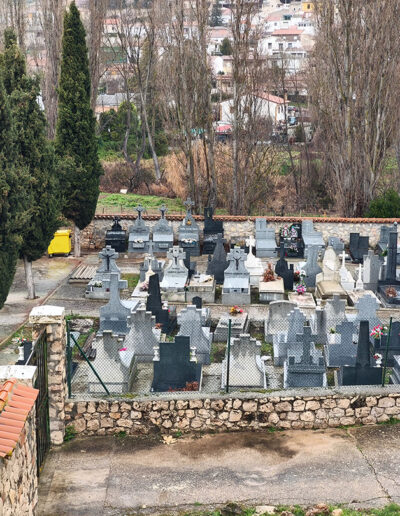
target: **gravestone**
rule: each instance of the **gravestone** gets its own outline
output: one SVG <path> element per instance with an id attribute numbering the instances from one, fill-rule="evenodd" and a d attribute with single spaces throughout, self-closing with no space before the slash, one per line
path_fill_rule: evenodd
<path id="1" fill-rule="evenodd" d="M 184 256 L 183 263 L 184 265 L 188 271 L 188 278 L 190 279 L 196 272 L 196 263 L 195 261 L 191 261 L 191 249 L 186 249 L 185 254 L 185 258 Z"/>
<path id="2" fill-rule="evenodd" d="M 200 385 L 202 369 L 202 365 L 197 362 L 195 348 L 191 348 L 190 338 L 186 336 L 176 336 L 174 342 L 159 342 L 159 350 L 156 350 L 153 361 L 153 380 L 151 390 L 154 392 L 162 392 L 182 390 L 186 388 L 187 384 L 192 384 L 196 382 L 200 391 Z"/>
<path id="3" fill-rule="evenodd" d="M 101 264 L 97 270 L 95 276 L 91 279 L 86 288 L 85 295 L 86 298 L 95 299 L 109 299 L 110 295 L 110 277 L 111 273 L 116 273 L 118 276 L 118 288 L 121 290 L 128 288 L 127 280 L 120 280 L 121 275 L 120 270 L 115 262 L 118 257 L 118 253 L 108 245 L 99 253 L 99 257 L 101 260 Z"/>
<path id="4" fill-rule="evenodd" d="M 377 385 L 381 384 L 382 378 L 382 368 L 380 367 L 371 366 L 369 325 L 368 321 L 360 321 L 359 335 L 357 349 L 356 362 L 354 366 L 342 366 L 339 371 L 338 378 L 338 384 L 343 386 L 354 385 Z"/>
<path id="5" fill-rule="evenodd" d="M 288 331 L 289 323 L 289 313 L 296 308 L 295 304 L 285 300 L 281 301 L 274 301 L 269 304 L 268 310 L 268 314 L 264 324 L 264 337 L 266 342 L 271 343 L 274 335 L 281 333 L 285 333 Z"/>
<path id="6" fill-rule="evenodd" d="M 250 275 L 250 286 L 258 286 L 259 283 L 263 275 L 264 268 L 260 259 L 253 255 L 253 248 L 256 242 L 252 236 L 245 240 L 249 250 L 245 264 L 246 268 Z"/>
<path id="7" fill-rule="evenodd" d="M 146 309 L 152 313 L 156 318 L 156 324 L 160 325 L 163 333 L 169 334 L 173 332 L 176 326 L 176 311 L 174 307 L 169 308 L 165 308 L 161 300 L 160 286 L 158 276 L 153 274 L 149 279 L 148 297 L 146 303 Z"/>
<path id="8" fill-rule="evenodd" d="M 155 225 L 153 229 L 153 236 L 154 252 L 161 253 L 166 253 L 173 245 L 174 238 L 172 226 L 170 225 L 165 217 L 166 212 L 168 211 L 166 206 L 163 204 L 159 209 L 161 216 L 159 220 Z"/>
<path id="9" fill-rule="evenodd" d="M 229 263 L 228 267 L 225 271 L 224 276 L 224 281 L 222 291 L 222 304 L 229 305 L 233 305 L 250 304 L 251 300 L 250 283 L 250 275 L 245 266 L 246 254 L 243 249 L 236 247 L 227 255 Z"/>
<path id="10" fill-rule="evenodd" d="M 380 236 L 379 241 L 377 245 L 378 251 L 382 252 L 386 251 L 388 246 L 389 240 L 389 236 L 390 232 L 394 230 L 394 226 L 386 226 L 382 225 L 380 228 Z"/>
<path id="11" fill-rule="evenodd" d="M 242 334 L 247 333 L 248 323 L 248 313 L 244 312 L 234 315 L 226 313 L 221 315 L 216 328 L 214 332 L 214 342 L 227 342 L 228 338 L 229 320 L 231 320 L 231 338 L 238 337 Z"/>
<path id="12" fill-rule="evenodd" d="M 335 327 L 337 333 L 333 334 L 334 336 L 339 335 L 339 340 L 332 343 L 325 344 L 325 355 L 328 367 L 338 367 L 346 365 L 354 366 L 355 365 L 357 350 L 356 337 L 355 339 L 356 330 L 353 322 L 347 321 L 343 321 Z"/>
<path id="13" fill-rule="evenodd" d="M 327 301 L 324 308 L 320 310 L 316 311 L 316 332 L 318 335 L 318 343 L 325 343 L 327 334 L 329 334 L 336 329 L 337 325 L 341 324 L 346 318 L 345 309 L 346 305 L 346 301 L 341 298 L 337 295 L 335 295 Z M 323 339 L 320 339 L 321 334 Z"/>
<path id="14" fill-rule="evenodd" d="M 358 270 L 357 282 L 356 280 L 355 290 L 358 291 L 364 290 L 363 275 L 362 266 L 360 262 Z"/>
<path id="15" fill-rule="evenodd" d="M 344 243 L 340 238 L 333 236 L 332 236 L 328 238 L 328 246 L 333 248 L 333 249 L 337 255 L 341 255 L 344 250 Z"/>
<path id="16" fill-rule="evenodd" d="M 284 388 L 313 387 L 321 387 L 327 385 L 325 362 L 321 352 L 315 349 L 314 337 L 311 333 L 311 328 L 307 326 L 303 328 L 303 333 L 297 335 L 297 342 L 300 348 L 300 357 L 292 354 L 292 349 L 288 349 L 288 356 L 284 366 Z"/>
<path id="17" fill-rule="evenodd" d="M 163 279 L 160 286 L 164 299 L 171 301 L 178 301 L 185 302 L 185 289 L 188 279 L 188 271 L 183 262 L 185 256 L 185 252 L 177 246 L 175 246 L 167 252 L 167 257 L 171 260 L 165 270 Z"/>
<path id="18" fill-rule="evenodd" d="M 379 308 L 379 304 L 376 298 L 370 295 L 366 294 L 356 304 L 357 313 L 355 319 L 355 323 L 357 326 L 363 321 L 368 321 L 371 329 L 376 326 L 382 324 L 376 313 Z"/>
<path id="19" fill-rule="evenodd" d="M 191 278 L 186 292 L 186 303 L 192 303 L 194 298 L 200 295 L 203 300 L 208 303 L 215 303 L 215 298 L 216 284 L 213 276 L 206 274 L 195 273 Z"/>
<path id="20" fill-rule="evenodd" d="M 302 220 L 302 230 L 301 232 L 304 244 L 304 256 L 307 257 L 308 250 L 310 246 L 317 246 L 317 257 L 319 251 L 325 250 L 325 244 L 321 232 L 315 231 L 312 220 Z"/>
<path id="21" fill-rule="evenodd" d="M 214 251 L 212 258 L 209 255 L 207 269 L 207 274 L 214 276 L 216 283 L 220 285 L 224 283 L 224 271 L 228 268 L 229 264 L 223 243 L 222 234 L 218 234 Z"/>
<path id="22" fill-rule="evenodd" d="M 223 221 L 217 221 L 213 219 L 213 210 L 210 206 L 204 209 L 204 228 L 203 233 L 204 237 L 203 242 L 203 254 L 213 254 L 216 244 L 218 235 L 221 234 L 223 238 L 224 229 L 223 228 Z"/>
<path id="23" fill-rule="evenodd" d="M 387 345 L 388 335 L 384 335 L 379 339 L 373 339 L 375 353 L 381 354 L 383 358 L 383 363 L 385 362 L 386 352 L 387 347 L 387 367 L 395 367 L 395 361 L 394 357 L 397 355 L 400 355 L 400 321 L 396 321 L 392 323 L 391 332 L 388 347 Z"/>
<path id="24" fill-rule="evenodd" d="M 364 287 L 365 290 L 370 290 L 374 292 L 377 290 L 378 286 L 379 274 L 382 263 L 379 256 L 375 255 L 373 251 L 369 250 L 363 261 L 364 263 L 364 273 L 363 277 Z"/>
<path id="25" fill-rule="evenodd" d="M 285 359 L 286 361 L 288 350 L 291 345 L 296 346 L 297 344 L 297 335 L 303 333 L 304 325 L 306 321 L 306 317 L 302 311 L 296 306 L 288 315 L 287 332 L 282 324 L 282 330 L 273 336 L 274 364 L 276 366 L 283 366 Z"/>
<path id="26" fill-rule="evenodd" d="M 322 264 L 322 273 L 318 274 L 316 278 L 316 286 L 317 284 L 316 292 L 318 298 L 327 299 L 334 295 L 338 295 L 346 300 L 347 295 L 340 283 L 340 274 L 339 269 L 340 263 L 336 254 L 332 248 L 329 246 L 325 252 Z"/>
<path id="27" fill-rule="evenodd" d="M 393 358 L 394 365 L 393 366 L 392 372 L 390 378 L 390 383 L 396 385 L 400 385 L 400 355 L 395 355 Z"/>
<path id="28" fill-rule="evenodd" d="M 389 234 L 389 242 L 387 250 L 387 254 L 384 279 L 379 280 L 378 285 L 378 290 L 384 301 L 390 305 L 394 304 L 396 305 L 400 304 L 400 282 L 397 278 L 396 268 L 397 262 L 397 240 L 398 236 L 397 231 L 392 230 Z"/>
<path id="29" fill-rule="evenodd" d="M 134 357 L 137 362 L 152 362 L 154 355 L 154 348 L 158 346 L 161 336 L 161 329 L 157 329 L 155 326 L 156 322 L 156 317 L 143 306 L 140 306 L 131 314 L 129 323 L 129 331 L 124 342 L 124 347 L 126 347 L 126 354 L 129 362 L 129 356 Z"/>
<path id="30" fill-rule="evenodd" d="M 177 336 L 186 336 L 190 337 L 191 346 L 196 348 L 196 354 L 198 363 L 205 364 L 210 364 L 210 356 L 213 334 L 210 332 L 210 328 L 203 325 L 203 314 L 202 309 L 197 309 L 194 305 L 190 305 L 183 309 L 178 315 L 178 324 L 181 325 Z"/>
<path id="31" fill-rule="evenodd" d="M 195 308 L 201 309 L 203 304 L 203 301 L 201 297 L 197 296 L 196 296 L 192 298 L 192 304 L 197 307 Z"/>
<path id="32" fill-rule="evenodd" d="M 150 268 L 153 273 L 158 275 L 160 281 L 162 281 L 164 273 L 163 269 L 165 261 L 163 260 L 158 260 L 154 255 L 153 250 L 154 244 L 150 240 L 149 245 L 148 255 L 144 258 L 144 262 L 140 266 L 140 283 L 144 282 L 146 279 L 146 275 Z"/>
<path id="33" fill-rule="evenodd" d="M 362 236 L 358 233 L 350 233 L 349 251 L 353 262 L 358 263 L 362 263 L 364 255 L 367 255 L 369 246 L 369 236 Z"/>
<path id="34" fill-rule="evenodd" d="M 282 278 L 278 278 L 273 281 L 263 282 L 265 281 L 260 281 L 259 286 L 259 303 L 270 303 L 276 301 L 284 300 L 285 294 L 284 281 Z"/>
<path id="35" fill-rule="evenodd" d="M 315 245 L 309 245 L 307 252 L 307 259 L 306 263 L 303 268 L 305 273 L 304 282 L 307 288 L 314 288 L 316 284 L 316 278 L 317 274 L 321 273 L 322 271 L 321 267 L 317 264 L 319 250 L 319 246 Z"/>
<path id="36" fill-rule="evenodd" d="M 179 227 L 178 232 L 178 236 L 179 246 L 186 252 L 190 250 L 190 256 L 200 256 L 199 233 L 199 228 L 192 214 L 192 208 L 195 203 L 189 198 L 183 203 L 186 207 L 186 215 Z"/>
<path id="37" fill-rule="evenodd" d="M 345 265 L 345 258 L 346 254 L 343 250 L 341 257 L 342 255 L 342 265 L 339 270 L 340 279 L 340 283 L 343 288 L 346 292 L 353 292 L 355 285 L 355 283 L 352 275 Z"/>
<path id="38" fill-rule="evenodd" d="M 293 290 L 294 276 L 294 272 L 293 265 L 289 268 L 288 264 L 284 257 L 285 253 L 284 243 L 282 241 L 279 249 L 280 257 L 275 266 L 275 272 L 278 276 L 282 278 L 284 282 L 284 290 Z"/>
<path id="39" fill-rule="evenodd" d="M 148 252 L 148 249 L 150 237 L 150 231 L 149 227 L 144 222 L 142 218 L 142 212 L 145 210 L 143 206 L 139 204 L 136 208 L 138 215 L 133 225 L 129 229 L 128 252 L 135 253 L 144 253 Z"/>
<path id="40" fill-rule="evenodd" d="M 272 227 L 267 227 L 266 223 L 266 219 L 262 218 L 257 218 L 255 222 L 256 253 L 256 256 L 261 258 L 264 257 L 277 257 L 277 249 L 275 235 L 275 229 Z"/>
<path id="41" fill-rule="evenodd" d="M 241 334 L 239 338 L 232 339 L 231 344 L 229 362 L 229 388 L 266 388 L 266 379 L 264 362 L 261 359 L 261 343 L 247 334 Z M 222 363 L 222 369 L 221 388 L 225 390 L 227 379 L 227 369 L 228 363 L 227 354 L 228 352 L 226 348 L 226 356 Z"/>
<path id="42" fill-rule="evenodd" d="M 125 252 L 127 249 L 127 231 L 123 230 L 120 224 L 120 217 L 115 217 L 113 223 L 112 228 L 106 231 L 106 237 L 105 239 L 106 247 L 109 246 L 118 252 Z"/>
<path id="43" fill-rule="evenodd" d="M 127 319 L 130 314 L 132 309 L 134 309 L 139 305 L 139 300 L 123 301 L 120 300 L 119 291 L 119 284 L 118 273 L 111 272 L 110 277 L 110 297 L 108 303 L 100 308 L 100 327 L 99 329 L 100 333 L 106 330 L 109 330 L 117 334 L 128 334 L 128 321 Z"/>

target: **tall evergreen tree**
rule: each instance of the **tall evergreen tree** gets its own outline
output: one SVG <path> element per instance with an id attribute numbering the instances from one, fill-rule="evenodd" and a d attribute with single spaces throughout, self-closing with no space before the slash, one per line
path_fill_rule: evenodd
<path id="1" fill-rule="evenodd" d="M 74 161 L 74 167 L 63 179 L 63 190 L 65 197 L 63 214 L 75 223 L 75 256 L 80 256 L 80 230 L 84 229 L 91 221 L 94 216 L 99 192 L 99 182 L 102 171 L 97 152 L 97 141 L 95 133 L 95 121 L 90 104 L 90 92 L 91 88 L 88 61 L 88 53 L 85 38 L 85 31 L 80 16 L 79 11 L 73 1 L 65 15 L 62 49 L 61 71 L 59 89 L 59 108 L 56 137 L 56 150 L 59 155 L 71 157 Z"/>
<path id="2" fill-rule="evenodd" d="M 27 201 L 26 188 L 29 183 L 29 178 L 24 169 L 17 164 L 16 135 L 10 107 L 4 86 L 2 67 L 0 67 L 0 309 L 4 305 L 15 274 L 19 249 L 22 242 L 22 230 L 27 220 Z"/>
<path id="3" fill-rule="evenodd" d="M 40 258 L 46 251 L 55 231 L 59 226 L 60 210 L 59 187 L 57 179 L 57 173 L 55 155 L 52 144 L 46 139 L 46 119 L 38 103 L 40 88 L 38 77 L 27 77 L 25 59 L 17 44 L 16 35 L 10 30 L 5 30 L 5 48 L 2 60 L 4 67 L 4 81 L 6 92 L 9 96 L 11 109 L 15 127 L 15 145 L 18 162 L 30 176 L 27 193 L 29 198 L 29 206 L 28 219 L 24 229 L 24 237 L 19 252 L 20 256 L 24 261 L 29 300 L 35 298 L 35 292 L 32 271 L 32 262 Z"/>
<path id="4" fill-rule="evenodd" d="M 213 4 L 209 23 L 211 27 L 212 26 L 221 26 L 223 25 L 222 14 L 222 9 L 220 4 L 220 0 L 215 0 Z"/>

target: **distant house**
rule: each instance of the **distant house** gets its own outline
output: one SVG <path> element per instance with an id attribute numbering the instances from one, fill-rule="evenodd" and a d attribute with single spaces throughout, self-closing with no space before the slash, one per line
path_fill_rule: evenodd
<path id="1" fill-rule="evenodd" d="M 261 92 L 259 93 L 253 94 L 253 105 L 257 115 L 263 118 L 269 118 L 274 125 L 284 122 L 287 116 L 287 109 L 289 101 L 284 99 L 284 98 L 273 95 L 266 92 Z M 221 121 L 228 123 L 232 123 L 233 119 L 233 100 L 230 99 L 225 101 L 221 102 Z M 246 99 L 244 96 L 242 101 L 244 106 Z"/>

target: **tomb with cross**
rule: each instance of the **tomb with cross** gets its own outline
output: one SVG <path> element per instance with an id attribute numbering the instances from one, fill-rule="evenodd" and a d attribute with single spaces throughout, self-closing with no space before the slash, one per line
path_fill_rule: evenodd
<path id="1" fill-rule="evenodd" d="M 186 207 L 186 215 L 179 227 L 178 232 L 178 236 L 179 246 L 186 251 L 186 250 L 190 250 L 191 256 L 200 256 L 199 233 L 199 228 L 192 214 L 192 209 L 195 203 L 189 198 L 183 203 Z"/>
<path id="2" fill-rule="evenodd" d="M 321 351 L 315 349 L 315 335 L 312 335 L 311 327 L 305 326 L 302 334 L 297 334 L 297 345 L 289 347 L 287 359 L 284 364 L 284 388 L 310 387 L 319 387 L 326 386 L 327 382 L 325 362 Z"/>
<path id="3" fill-rule="evenodd" d="M 245 268 L 245 263 L 247 256 L 244 250 L 238 247 L 234 247 L 228 255 L 227 258 L 229 263 L 228 267 L 224 272 L 224 280 L 222 292 L 222 304 L 229 305 L 250 304 L 250 272 Z"/>
<path id="4" fill-rule="evenodd" d="M 154 252 L 159 253 L 165 253 L 173 246 L 173 242 L 174 238 L 172 226 L 168 222 L 166 218 L 167 207 L 163 204 L 159 209 L 161 216 L 157 223 L 155 225 L 153 229 L 153 234 Z"/>
<path id="5" fill-rule="evenodd" d="M 204 228 L 203 232 L 204 236 L 203 245 L 203 254 L 212 254 L 214 251 L 218 235 L 219 234 L 224 234 L 223 221 L 213 219 L 213 208 L 207 206 L 204 210 Z"/>
<path id="6" fill-rule="evenodd" d="M 272 227 L 267 227 L 265 218 L 257 218 L 255 222 L 256 256 L 259 257 L 277 257 L 277 250 L 275 234 L 275 229 Z"/>
<path id="7" fill-rule="evenodd" d="M 336 326 L 336 333 L 332 334 L 335 338 L 333 342 L 327 342 L 324 347 L 325 349 L 325 355 L 328 367 L 339 367 L 345 365 L 355 366 L 357 347 L 357 340 L 356 329 L 354 323 L 350 321 L 343 320 L 340 324 Z"/>
<path id="8" fill-rule="evenodd" d="M 119 252 L 125 252 L 127 249 L 127 233 L 122 227 L 120 223 L 120 217 L 115 217 L 113 223 L 112 228 L 106 231 L 106 238 L 105 240 L 106 246 L 110 246 L 114 249 Z"/>
<path id="9" fill-rule="evenodd" d="M 167 257 L 170 261 L 165 270 L 163 279 L 160 285 L 163 299 L 170 301 L 180 301 L 185 302 L 185 287 L 187 286 L 188 278 L 188 270 L 184 265 L 183 260 L 185 257 L 185 252 L 178 246 L 173 246 L 167 253 Z"/>
<path id="10" fill-rule="evenodd" d="M 128 252 L 135 253 L 143 253 L 148 252 L 148 248 L 150 237 L 150 229 L 148 225 L 146 225 L 142 217 L 142 213 L 146 210 L 143 206 L 139 204 L 136 208 L 138 215 L 133 225 L 129 229 Z"/>
<path id="11" fill-rule="evenodd" d="M 112 273 L 118 274 L 118 286 L 119 290 L 127 289 L 128 285 L 126 280 L 121 280 L 121 274 L 120 270 L 116 264 L 116 260 L 118 257 L 118 253 L 108 245 L 99 253 L 99 257 L 101 260 L 101 264 L 97 270 L 95 276 L 91 279 L 86 288 L 85 297 L 91 299 L 109 299 L 110 295 L 110 277 Z"/>

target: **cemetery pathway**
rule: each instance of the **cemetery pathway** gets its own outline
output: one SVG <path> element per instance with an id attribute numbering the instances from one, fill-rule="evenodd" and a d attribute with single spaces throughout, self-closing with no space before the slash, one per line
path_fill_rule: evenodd
<path id="1" fill-rule="evenodd" d="M 128 437 L 98 437 L 77 439 L 51 451 L 46 461 L 40 481 L 38 516 L 92 516 L 118 516 L 136 514 L 169 514 L 181 511 L 206 509 L 230 501 L 241 502 L 250 506 L 259 504 L 278 505 L 300 504 L 307 506 L 322 502 L 333 504 L 343 503 L 355 507 L 378 507 L 391 502 L 400 503 L 400 424 L 313 431 L 271 432 L 260 433 L 248 432 L 179 438 L 171 445 L 163 444 L 158 436 L 140 438 Z"/>

